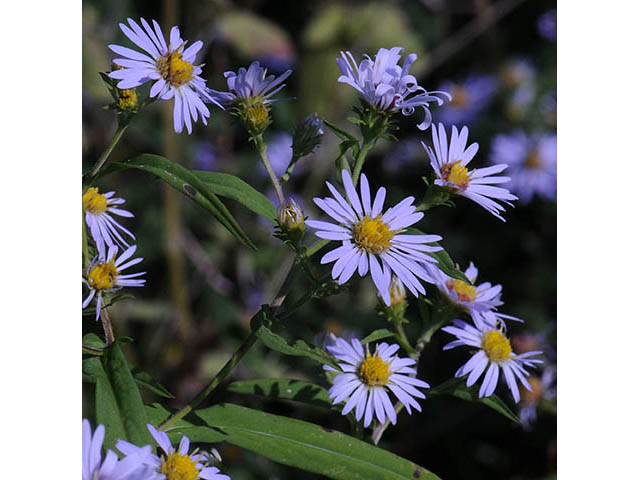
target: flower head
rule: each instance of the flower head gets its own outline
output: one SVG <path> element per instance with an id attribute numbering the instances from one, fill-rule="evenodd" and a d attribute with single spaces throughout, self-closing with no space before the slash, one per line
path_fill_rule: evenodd
<path id="1" fill-rule="evenodd" d="M 109 77 L 120 80 L 116 87 L 123 89 L 130 89 L 150 81 L 154 81 L 149 96 L 167 100 L 174 98 L 174 130 L 179 134 L 185 125 L 189 134 L 192 130 L 192 119 L 195 123 L 200 117 L 205 125 L 210 114 L 205 102 L 221 106 L 210 94 L 204 79 L 199 76 L 202 72 L 202 65 L 195 65 L 196 55 L 203 45 L 203 41 L 198 41 L 185 49 L 187 42 L 181 38 L 179 29 L 176 25 L 171 28 L 169 45 L 166 41 L 158 23 L 152 19 L 153 29 L 145 19 L 140 19 L 143 29 L 129 17 L 129 26 L 121 23 L 120 28 L 129 39 L 147 53 L 141 53 L 123 46 L 109 45 L 110 50 L 125 58 L 117 58 L 112 61 L 121 68 L 109 73 Z"/>
<path id="2" fill-rule="evenodd" d="M 544 38 L 550 41 L 555 43 L 557 39 L 557 9 L 553 9 L 546 12 L 539 17 L 537 24 L 539 34 Z"/>
<path id="3" fill-rule="evenodd" d="M 92 434 L 91 426 L 88 420 L 84 418 L 82 430 L 82 480 L 163 480 L 161 476 L 155 475 L 145 467 L 145 463 L 152 457 L 150 445 L 140 448 L 119 460 L 118 455 L 109 449 L 103 461 L 101 451 L 105 433 L 105 425 L 99 425 Z"/>
<path id="4" fill-rule="evenodd" d="M 149 431 L 164 453 L 160 455 L 153 455 L 147 459 L 146 464 L 151 467 L 155 473 L 164 475 L 164 480 L 195 480 L 199 479 L 210 480 L 230 480 L 229 476 L 221 474 L 218 468 L 211 466 L 205 466 L 204 462 L 208 460 L 208 455 L 195 451 L 189 454 L 190 441 L 188 437 L 183 436 L 177 449 L 172 446 L 168 436 L 165 432 L 158 430 L 151 425 L 147 425 Z M 136 452 L 141 448 L 120 439 L 116 445 L 119 450 L 126 454 L 131 454 Z"/>
<path id="5" fill-rule="evenodd" d="M 412 115 L 417 107 L 423 108 L 426 118 L 417 126 L 421 130 L 425 130 L 430 126 L 432 118 L 428 103 L 435 102 L 440 106 L 445 102 L 441 97 L 451 101 L 451 96 L 443 91 L 428 92 L 423 87 L 419 86 L 415 77 L 409 74 L 409 70 L 418 57 L 414 52 L 406 56 L 402 66 L 398 65 L 403 51 L 403 47 L 394 47 L 390 49 L 380 48 L 373 60 L 368 56 L 358 65 L 353 56 L 350 52 L 341 52 L 341 58 L 336 59 L 342 75 L 338 78 L 338 82 L 345 83 L 356 89 L 367 103 L 384 111 L 401 111 L 404 116 Z"/>
<path id="6" fill-rule="evenodd" d="M 135 241 L 135 236 L 128 230 L 119 224 L 111 215 L 111 214 L 129 218 L 135 216 L 131 213 L 116 207 L 126 202 L 121 198 L 114 198 L 115 192 L 111 191 L 104 194 L 100 194 L 98 188 L 90 187 L 83 195 L 82 200 L 85 213 L 85 220 L 96 245 L 99 254 L 105 255 L 106 251 L 106 247 L 117 245 L 124 247 L 128 247 L 129 245 L 120 232 L 124 233 Z"/>
<path id="7" fill-rule="evenodd" d="M 523 388 L 520 389 L 522 400 L 518 411 L 518 415 L 522 423 L 525 430 L 530 430 L 537 417 L 537 406 L 544 400 L 551 401 L 556 398 L 556 389 L 554 385 L 556 378 L 556 369 L 552 366 L 548 366 L 543 371 L 542 376 L 533 376 L 528 379 L 532 390 L 527 390 Z"/>
<path id="8" fill-rule="evenodd" d="M 440 85 L 440 89 L 451 92 L 452 96 L 452 101 L 439 111 L 439 118 L 444 124 L 449 125 L 464 123 L 472 123 L 478 115 L 491 103 L 497 90 L 497 83 L 494 77 L 489 75 L 481 75 L 471 74 L 464 80 L 460 82 L 446 82 Z"/>
<path id="9" fill-rule="evenodd" d="M 507 164 L 502 164 L 480 169 L 468 170 L 467 166 L 474 157 L 479 148 L 476 142 L 467 147 L 468 129 L 465 125 L 459 133 L 455 125 L 452 128 L 450 144 L 448 144 L 446 131 L 443 124 L 439 124 L 438 129 L 432 128 L 433 149 L 422 144 L 428 155 L 433 169 L 437 177 L 435 183 L 441 186 L 446 187 L 458 195 L 466 197 L 477 203 L 498 218 L 504 221 L 499 212 L 505 212 L 504 207 L 495 200 L 501 201 L 511 206 L 510 200 L 518 199 L 506 189 L 492 185 L 510 182 L 510 177 L 496 176 L 507 168 Z"/>
<path id="10" fill-rule="evenodd" d="M 510 185 L 523 204 L 530 203 L 535 193 L 549 200 L 555 200 L 556 194 L 556 185 L 557 137 L 555 133 L 551 133 L 528 135 L 522 131 L 517 131 L 511 134 L 501 134 L 494 138 L 490 155 L 491 162 L 498 165 L 508 164 L 511 181 Z"/>
<path id="11" fill-rule="evenodd" d="M 137 248 L 135 245 L 126 249 L 117 259 L 118 246 L 109 247 L 106 257 L 101 255 L 94 257 L 87 270 L 86 277 L 83 281 L 89 287 L 90 293 L 83 303 L 82 308 L 86 308 L 94 297 L 97 296 L 96 311 L 96 320 L 99 319 L 101 311 L 103 294 L 117 291 L 124 287 L 139 287 L 144 285 L 147 280 L 138 278 L 147 272 L 141 272 L 123 275 L 122 272 L 129 267 L 142 262 L 143 258 L 135 258 L 127 262 L 128 259 L 133 256 Z"/>
<path id="12" fill-rule="evenodd" d="M 424 268 L 423 263 L 435 263 L 434 259 L 426 253 L 441 250 L 439 246 L 428 245 L 442 239 L 437 235 L 412 235 L 403 233 L 407 228 L 420 220 L 423 216 L 413 204 L 414 197 L 407 197 L 395 206 L 382 213 L 386 191 L 384 187 L 379 188 L 372 203 L 367 177 L 363 173 L 360 178 L 360 195 L 359 197 L 348 171 L 342 170 L 342 178 L 348 201 L 327 181 L 327 186 L 334 197 L 314 198 L 316 205 L 335 220 L 337 224 L 323 221 L 307 220 L 307 225 L 317 230 L 316 235 L 320 238 L 342 242 L 341 246 L 324 255 L 321 260 L 322 264 L 333 262 L 332 277 L 342 284 L 348 281 L 357 270 L 361 277 L 365 276 L 369 271 L 381 297 L 388 307 L 391 303 L 390 290 L 391 274 L 395 273 L 403 284 L 416 296 L 425 291 L 418 278 L 433 283 L 432 275 Z"/>
<path id="13" fill-rule="evenodd" d="M 444 351 L 460 346 L 469 346 L 477 349 L 474 354 L 455 374 L 456 378 L 469 374 L 465 385 L 469 387 L 475 383 L 486 369 L 486 372 L 478 394 L 482 398 L 493 394 L 497 385 L 500 370 L 501 369 L 516 403 L 521 399 L 516 379 L 528 390 L 533 390 L 526 378 L 530 374 L 524 367 L 532 367 L 541 362 L 542 360 L 531 358 L 542 353 L 542 351 L 532 351 L 517 355 L 512 351 L 512 347 L 504 329 L 492 327 L 484 324 L 474 326 L 460 320 L 456 319 L 453 326 L 442 327 L 442 330 L 458 338 L 444 346 Z"/>
<path id="14" fill-rule="evenodd" d="M 416 370 L 410 367 L 417 362 L 409 358 L 400 358 L 396 354 L 400 346 L 393 344 L 379 343 L 372 355 L 369 351 L 368 345 L 366 351 L 358 339 L 354 338 L 349 342 L 341 338 L 335 338 L 335 344 L 327 346 L 327 350 L 339 360 L 339 370 L 327 365 L 322 368 L 326 370 L 339 373 L 332 379 L 333 385 L 328 391 L 334 405 L 347 400 L 342 412 L 344 416 L 355 408 L 356 419 L 360 421 L 364 417 L 364 426 L 367 427 L 371 424 L 374 414 L 380 423 L 384 423 L 387 418 L 395 425 L 396 421 L 396 413 L 387 391 L 392 392 L 411 414 L 411 406 L 421 412 L 420 404 L 412 397 L 425 398 L 424 394 L 416 388 L 429 388 L 429 384 L 415 377 Z"/>

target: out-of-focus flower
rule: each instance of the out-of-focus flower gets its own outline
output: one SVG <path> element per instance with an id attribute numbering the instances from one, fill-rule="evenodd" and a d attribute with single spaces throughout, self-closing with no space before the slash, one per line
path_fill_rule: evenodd
<path id="1" fill-rule="evenodd" d="M 112 450 L 108 450 L 103 461 L 101 452 L 105 434 L 105 425 L 99 425 L 92 434 L 91 426 L 88 420 L 84 418 L 82 429 L 82 480 L 163 480 L 163 476 L 153 472 L 144 465 L 152 457 L 151 446 L 142 447 L 121 459 Z"/>
<path id="2" fill-rule="evenodd" d="M 500 370 L 502 370 L 504 377 L 516 403 L 521 399 L 516 379 L 528 390 L 533 390 L 526 378 L 530 374 L 524 367 L 533 367 L 543 361 L 532 357 L 539 355 L 543 351 L 532 351 L 517 355 L 513 353 L 511 345 L 503 329 L 492 328 L 486 325 L 474 326 L 455 318 L 453 326 L 442 327 L 442 330 L 458 338 L 444 346 L 443 351 L 460 346 L 470 346 L 477 349 L 476 353 L 454 374 L 456 378 L 468 375 L 466 383 L 468 387 L 473 386 L 485 370 L 487 370 L 479 391 L 479 397 L 485 397 L 493 394 L 497 385 Z"/>
<path id="3" fill-rule="evenodd" d="M 335 344 L 327 346 L 327 350 L 339 360 L 339 370 L 327 365 L 323 366 L 325 370 L 339 373 L 332 379 L 333 385 L 328 391 L 334 405 L 347 400 L 342 412 L 344 416 L 354 409 L 357 421 L 364 417 L 364 427 L 369 427 L 375 415 L 381 425 L 388 419 L 395 425 L 396 421 L 396 413 L 387 390 L 392 392 L 411 414 L 411 406 L 421 412 L 420 404 L 412 397 L 426 398 L 417 388 L 429 388 L 429 384 L 414 377 L 417 371 L 410 366 L 415 365 L 415 360 L 408 358 L 400 358 L 396 354 L 400 346 L 394 344 L 390 345 L 384 342 L 377 345 L 374 353 L 370 354 L 368 344 L 366 350 L 357 338 L 352 339 L 350 343 L 341 338 L 336 338 Z"/>
<path id="4" fill-rule="evenodd" d="M 499 212 L 505 212 L 504 207 L 493 199 L 500 200 L 508 205 L 513 206 L 509 201 L 518 199 L 505 188 L 496 187 L 492 185 L 509 182 L 510 178 L 502 176 L 493 176 L 507 169 L 507 164 L 502 164 L 468 171 L 467 166 L 478 151 L 478 143 L 473 143 L 467 147 L 468 133 L 468 128 L 464 125 L 459 134 L 455 124 L 452 128 L 450 144 L 448 145 L 446 130 L 441 122 L 437 129 L 432 127 L 432 139 L 434 150 L 421 142 L 429 157 L 432 167 L 437 176 L 435 183 L 471 200 L 477 203 L 499 219 L 504 221 Z"/>
<path id="5" fill-rule="evenodd" d="M 128 230 L 115 221 L 110 214 L 126 217 L 130 218 L 134 216 L 131 212 L 117 208 L 116 206 L 124 204 L 125 200 L 121 198 L 114 198 L 115 192 L 111 191 L 104 194 L 100 194 L 98 188 L 90 187 L 83 195 L 82 200 L 85 213 L 85 220 L 96 245 L 99 254 L 103 256 L 106 252 L 106 247 L 117 245 L 124 247 L 130 246 L 118 230 L 129 236 L 133 241 L 136 237 Z"/>
<path id="6" fill-rule="evenodd" d="M 528 379 L 531 387 L 530 391 L 521 388 L 522 402 L 519 409 L 518 414 L 525 430 L 530 430 L 537 418 L 537 408 L 541 401 L 546 400 L 551 401 L 556 398 L 556 389 L 554 386 L 556 379 L 556 371 L 555 367 L 550 366 L 544 369 L 541 377 L 533 376 Z"/>
<path id="7" fill-rule="evenodd" d="M 429 103 L 436 102 L 440 107 L 444 102 L 443 98 L 451 101 L 451 97 L 446 91 L 437 91 L 429 92 L 419 85 L 415 77 L 409 74 L 409 70 L 418 57 L 414 52 L 406 56 L 402 68 L 398 63 L 404 50 L 402 47 L 394 47 L 390 49 L 380 48 L 372 61 L 367 54 L 359 66 L 350 52 L 341 52 L 341 58 L 336 59 L 342 75 L 338 78 L 338 82 L 345 83 L 356 89 L 367 103 L 383 111 L 401 111 L 404 116 L 412 115 L 417 107 L 423 108 L 425 115 L 424 121 L 417 125 L 420 130 L 425 130 L 430 126 L 432 117 L 429 107 Z"/>
<path id="8" fill-rule="evenodd" d="M 464 273 L 472 284 L 468 284 L 462 280 L 452 278 L 433 265 L 425 265 L 435 280 L 435 284 L 442 294 L 455 305 L 470 315 L 477 326 L 486 324 L 492 321 L 493 318 L 486 319 L 482 314 L 485 312 L 493 310 L 499 306 L 504 305 L 501 299 L 502 285 L 492 285 L 488 282 L 484 282 L 476 286 L 475 284 L 478 274 L 478 270 L 472 261 Z"/>
<path id="9" fill-rule="evenodd" d="M 126 249 L 117 259 L 118 246 L 110 246 L 106 257 L 99 255 L 94 258 L 87 269 L 86 279 L 83 277 L 83 282 L 88 286 L 90 293 L 83 303 L 81 308 L 86 308 L 94 297 L 97 296 L 96 311 L 96 321 L 100 318 L 103 294 L 117 291 L 124 287 L 140 287 L 144 285 L 147 280 L 138 278 L 147 272 L 140 272 L 132 274 L 123 275 L 122 272 L 126 269 L 143 261 L 143 258 L 140 257 L 127 261 L 135 252 L 137 247 L 135 245 Z"/>
<path id="10" fill-rule="evenodd" d="M 273 74 L 267 76 L 266 68 L 261 67 L 259 62 L 255 61 L 250 65 L 248 69 L 240 68 L 237 73 L 229 70 L 223 74 L 227 80 L 228 92 L 223 92 L 214 90 L 210 90 L 211 95 L 220 103 L 233 109 L 234 114 L 242 118 L 250 135 L 261 135 L 271 122 L 269 113 L 270 105 L 273 101 L 271 97 L 281 90 L 285 86 L 284 82 L 293 70 L 287 70 L 276 78 Z"/>
<path id="11" fill-rule="evenodd" d="M 557 124 L 557 96 L 555 92 L 551 93 L 546 93 L 541 97 L 540 102 L 540 112 L 547 123 L 551 127 L 555 128 Z"/>
<path id="12" fill-rule="evenodd" d="M 185 125 L 189 134 L 192 130 L 192 121 L 197 122 L 199 117 L 205 125 L 210 114 L 205 102 L 221 106 L 210 94 L 203 78 L 199 76 L 202 72 L 201 65 L 195 65 L 196 53 L 202 48 L 203 42 L 199 40 L 185 50 L 186 42 L 181 38 L 178 26 L 173 26 L 170 32 L 170 41 L 168 46 L 158 23 L 152 19 L 153 29 L 145 19 L 140 19 L 143 29 L 136 22 L 129 18 L 129 26 L 121 23 L 120 27 L 123 33 L 137 46 L 147 52 L 146 54 L 118 45 L 109 45 L 110 50 L 126 58 L 117 58 L 112 61 L 123 68 L 110 72 L 109 77 L 119 80 L 117 87 L 121 89 L 130 89 L 150 81 L 154 81 L 149 95 L 164 100 L 174 99 L 174 130 L 179 134 Z"/>
<path id="13" fill-rule="evenodd" d="M 196 170 L 204 170 L 209 171 L 215 169 L 217 162 L 217 157 L 216 152 L 212 144 L 206 141 L 198 141 L 195 147 L 194 162 Z"/>
<path id="14" fill-rule="evenodd" d="M 511 88 L 516 88 L 521 85 L 526 84 L 532 84 L 535 78 L 536 72 L 535 68 L 530 60 L 522 57 L 517 57 L 508 60 L 500 69 L 500 78 L 506 87 Z"/>
<path id="15" fill-rule="evenodd" d="M 508 97 L 506 108 L 507 114 L 511 120 L 518 120 L 522 118 L 534 102 L 536 94 L 534 85 L 530 83 L 524 83 L 516 88 Z"/>
<path id="16" fill-rule="evenodd" d="M 396 172 L 401 170 L 405 167 L 423 157 L 423 152 L 417 138 L 412 137 L 410 138 L 402 139 L 396 143 L 393 144 L 390 151 L 384 157 L 382 164 L 383 169 L 388 172 Z"/>
<path id="17" fill-rule="evenodd" d="M 537 24 L 538 31 L 541 36 L 546 39 L 550 41 L 555 43 L 557 39 L 557 10 L 553 9 L 546 12 L 539 17 Z"/>
<path id="18" fill-rule="evenodd" d="M 488 75 L 473 75 L 468 76 L 464 81 L 458 83 L 450 82 L 446 82 L 441 85 L 439 89 L 451 92 L 452 96 L 452 101 L 443 107 L 438 113 L 438 119 L 446 125 L 466 123 L 472 123 L 475 119 L 490 103 L 494 97 L 497 89 L 497 83 L 495 77 Z"/>
<path id="19" fill-rule="evenodd" d="M 292 158 L 293 151 L 292 148 L 292 136 L 287 133 L 281 132 L 274 135 L 267 144 L 267 154 L 274 172 L 278 177 L 282 176 L 285 172 Z M 261 176 L 267 179 L 268 175 L 264 168 L 259 170 Z"/>
<path id="20" fill-rule="evenodd" d="M 164 480 L 195 480 L 199 479 L 210 480 L 230 480 L 229 476 L 221 474 L 219 469 L 213 466 L 204 466 L 203 461 L 207 460 L 207 456 L 197 450 L 189 454 L 190 441 L 187 436 L 183 436 L 177 449 L 172 446 L 168 436 L 165 432 L 158 430 L 151 425 L 147 425 L 151 434 L 164 453 L 163 455 L 153 455 L 146 460 L 146 464 L 153 468 L 154 472 L 164 475 Z M 119 440 L 115 446 L 125 454 L 134 454 L 141 448 L 123 440 Z"/>
<path id="21" fill-rule="evenodd" d="M 425 253 L 442 249 L 427 244 L 441 240 L 439 235 L 418 235 L 402 234 L 405 229 L 420 220 L 423 216 L 413 204 L 414 197 L 407 197 L 395 206 L 382 213 L 386 191 L 384 187 L 379 188 L 372 205 L 368 180 L 363 173 L 360 178 L 360 195 L 359 197 L 348 171 L 342 170 L 342 178 L 348 201 L 327 181 L 327 185 L 334 198 L 314 198 L 314 203 L 338 223 L 313 220 L 307 220 L 307 225 L 317 230 L 316 234 L 319 238 L 340 241 L 342 245 L 326 254 L 320 259 L 322 264 L 333 262 L 332 277 L 342 284 L 349 280 L 356 270 L 362 278 L 370 271 L 379 295 L 388 307 L 391 303 L 390 290 L 391 274 L 395 273 L 403 284 L 416 296 L 425 291 L 418 278 L 433 283 L 432 277 L 422 264 L 436 262 L 433 258 Z"/>
<path id="22" fill-rule="evenodd" d="M 523 204 L 529 203 L 534 195 L 537 194 L 549 200 L 555 200 L 556 194 L 556 185 L 557 137 L 555 133 L 549 133 L 528 135 L 521 130 L 510 134 L 500 134 L 493 139 L 490 157 L 491 162 L 495 164 L 508 164 L 512 190 L 516 193 Z"/>

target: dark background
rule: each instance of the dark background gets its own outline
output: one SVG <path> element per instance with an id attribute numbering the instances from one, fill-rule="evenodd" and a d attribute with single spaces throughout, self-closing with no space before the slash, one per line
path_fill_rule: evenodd
<path id="1" fill-rule="evenodd" d="M 539 35 L 537 21 L 556 4 L 550 1 L 443 0 L 366 2 L 226 1 L 137 2 L 100 0 L 83 3 L 83 169 L 88 169 L 108 144 L 116 126 L 113 113 L 102 109 L 111 99 L 97 72 L 110 69 L 109 42 L 133 47 L 116 26 L 130 15 L 180 25 L 183 39 L 206 42 L 199 56 L 209 88 L 225 89 L 223 71 L 236 70 L 257 58 L 275 74 L 289 67 L 294 70 L 272 111 L 274 120 L 265 137 L 285 146 L 294 123 L 313 111 L 356 132 L 345 120 L 356 100 L 353 89 L 336 81 L 339 73 L 335 60 L 341 50 L 350 50 L 359 62 L 363 53 L 374 54 L 379 47 L 406 46 L 405 53 L 416 52 L 419 56 L 411 72 L 427 90 L 435 90 L 444 80 L 460 81 L 471 75 L 489 74 L 498 81 L 507 61 L 515 57 L 527 58 L 535 68 L 535 100 L 517 119 L 509 113 L 510 92 L 501 88 L 471 124 L 471 138 L 481 144 L 475 166 L 487 162 L 492 137 L 521 127 L 524 131 L 555 130 L 555 123 L 542 121 L 541 98 L 555 92 L 556 44 Z M 291 253 L 271 236 L 271 227 L 234 202 L 224 202 L 260 249 L 250 252 L 199 207 L 142 172 L 128 171 L 105 178 L 99 187 L 116 190 L 136 217 L 122 223 L 136 234 L 139 254 L 144 257 L 147 285 L 132 292 L 138 299 L 119 303 L 111 310 L 116 336 L 129 335 L 136 340 L 126 351 L 131 362 L 152 374 L 176 396 L 169 406 L 180 407 L 218 371 L 248 331 L 248 321 L 261 303 L 270 303 L 287 269 Z M 536 198 L 531 204 L 509 209 L 504 224 L 467 199 L 457 199 L 455 208 L 441 207 L 428 212 L 419 228 L 444 236 L 443 246 L 464 269 L 472 259 L 480 271 L 479 280 L 503 284 L 504 312 L 526 319 L 526 325 L 512 325 L 510 333 L 545 333 L 547 358 L 554 359 L 556 307 L 556 204 Z M 382 447 L 420 464 L 446 479 L 554 479 L 556 460 L 556 423 L 554 414 L 540 411 L 532 431 L 526 431 L 484 406 L 446 396 L 422 401 L 423 414 L 400 415 L 398 425 L 384 433 Z M 262 167 L 240 125 L 228 114 L 213 106 L 208 127 L 198 123 L 191 135 L 174 135 L 163 114 L 173 102 L 152 106 L 132 124 L 111 158 L 120 161 L 142 152 L 159 153 L 190 168 L 233 173 L 265 193 L 272 191 Z M 429 166 L 418 140 L 430 141 L 430 136 L 414 128 L 422 117 L 399 117 L 404 148 L 381 141 L 364 166 L 373 188 L 386 185 L 389 203 L 411 194 L 421 199 Z M 375 312 L 376 299 L 369 279 L 354 281 L 351 291 L 306 305 L 290 322 L 297 335 L 310 342 L 325 331 L 367 333 L 386 324 Z M 337 139 L 327 132 L 318 151 L 305 160 L 284 190 L 299 197 L 307 216 L 320 217 L 311 199 L 324 191 L 324 180 L 333 178 Z M 233 373 L 233 379 L 277 377 L 325 381 L 317 365 L 284 357 L 257 344 Z M 315 478 L 319 476 L 282 466 L 231 445 L 220 445 L 224 471 L 235 480 L 254 478 Z M 348 422 L 337 414 L 294 403 L 266 402 L 262 398 L 234 396 L 222 391 L 212 401 L 226 400 L 348 431 Z M 435 386 L 453 375 L 469 354 L 462 349 L 440 351 L 450 336 L 439 331 L 420 359 L 419 376 Z M 408 310 L 410 338 L 414 339 L 420 323 L 414 298 Z M 93 388 L 90 384 L 84 391 L 85 415 L 92 416 Z M 83 331 L 102 334 L 99 324 L 84 316 Z M 503 384 L 497 391 L 512 407 L 512 398 Z M 148 402 L 161 399 L 145 394 Z"/>

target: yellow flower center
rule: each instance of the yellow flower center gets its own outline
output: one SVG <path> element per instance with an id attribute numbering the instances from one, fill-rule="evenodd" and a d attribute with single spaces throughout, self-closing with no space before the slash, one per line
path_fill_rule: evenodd
<path id="1" fill-rule="evenodd" d="M 465 88 L 460 86 L 455 86 L 452 90 L 452 98 L 451 105 L 462 108 L 466 107 L 469 103 L 469 96 Z"/>
<path id="2" fill-rule="evenodd" d="M 467 187 L 470 181 L 470 177 L 468 170 L 465 166 L 461 165 L 461 159 L 453 163 L 448 163 L 443 166 L 442 171 L 443 179 L 448 182 L 452 183 L 456 186 L 458 190 L 464 191 Z"/>
<path id="3" fill-rule="evenodd" d="M 108 262 L 100 263 L 91 270 L 88 276 L 88 282 L 91 288 L 98 290 L 106 290 L 112 288 L 117 277 L 117 272 L 115 264 L 115 258 Z"/>
<path id="4" fill-rule="evenodd" d="M 535 149 L 530 152 L 525 160 L 524 164 L 526 168 L 533 169 L 537 169 L 541 167 L 542 165 L 542 161 L 540 156 L 536 150 Z"/>
<path id="5" fill-rule="evenodd" d="M 365 384 L 369 386 L 379 386 L 386 385 L 391 374 L 389 370 L 389 364 L 384 362 L 381 358 L 376 355 L 372 356 L 367 352 L 367 356 L 363 361 L 358 368 L 358 375 Z"/>
<path id="6" fill-rule="evenodd" d="M 177 51 L 174 51 L 166 54 L 157 61 L 157 68 L 162 77 L 174 86 L 180 86 L 190 81 L 193 76 L 193 64 L 182 59 L 182 54 Z"/>
<path id="7" fill-rule="evenodd" d="M 392 306 L 404 303 L 406 299 L 406 292 L 403 286 L 398 282 L 392 282 L 390 288 L 390 298 Z"/>
<path id="8" fill-rule="evenodd" d="M 379 254 L 391 247 L 391 242 L 396 232 L 390 230 L 388 226 L 381 220 L 381 216 L 373 218 L 366 216 L 358 223 L 353 228 L 353 235 L 355 244 L 361 249 L 369 253 Z"/>
<path id="9" fill-rule="evenodd" d="M 270 122 L 269 111 L 268 106 L 264 103 L 260 97 L 258 97 L 245 104 L 244 113 L 244 120 L 248 130 L 252 134 L 261 134 L 269 126 Z"/>
<path id="10" fill-rule="evenodd" d="M 132 111 L 136 109 L 138 102 L 136 91 L 133 89 L 126 89 L 122 90 L 119 90 L 119 95 L 118 106 L 121 110 Z"/>
<path id="11" fill-rule="evenodd" d="M 510 341 L 500 330 L 490 330 L 484 334 L 481 345 L 487 356 L 494 362 L 502 362 L 509 359 L 512 352 Z"/>
<path id="12" fill-rule="evenodd" d="M 83 195 L 82 199 L 83 203 L 83 209 L 88 212 L 94 215 L 99 215 L 105 212 L 108 206 L 106 197 L 103 195 L 98 193 L 98 188 L 93 187 L 88 189 Z"/>
<path id="13" fill-rule="evenodd" d="M 445 283 L 450 291 L 455 291 L 458 297 L 459 301 L 470 302 L 475 300 L 477 294 L 475 286 L 468 284 L 461 280 L 449 280 Z"/>
<path id="14" fill-rule="evenodd" d="M 199 472 L 196 467 L 196 462 L 191 459 L 188 455 L 181 455 L 176 452 L 169 454 L 167 458 L 162 460 L 161 473 L 165 474 L 165 480 L 195 480 L 199 477 Z"/>

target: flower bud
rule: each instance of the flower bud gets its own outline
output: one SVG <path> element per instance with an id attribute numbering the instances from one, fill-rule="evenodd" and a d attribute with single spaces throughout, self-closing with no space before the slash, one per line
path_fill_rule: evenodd
<path id="1" fill-rule="evenodd" d="M 291 240 L 297 241 L 300 240 L 305 229 L 305 219 L 302 211 L 293 199 L 289 198 L 288 203 L 280 205 L 277 214 L 277 219 L 283 233 L 287 234 Z"/>
<path id="2" fill-rule="evenodd" d="M 402 305 L 406 304 L 406 290 L 403 284 L 398 277 L 394 275 L 392 278 L 390 285 L 390 289 L 391 307 L 402 304 Z"/>
<path id="3" fill-rule="evenodd" d="M 293 133 L 293 143 L 292 147 L 293 151 L 293 158 L 296 159 L 312 153 L 317 146 L 321 143 L 321 138 L 324 133 L 323 128 L 324 125 L 322 119 L 315 113 L 313 113 L 304 118 L 296 127 Z"/>
<path id="4" fill-rule="evenodd" d="M 243 120 L 249 134 L 253 137 L 260 135 L 264 132 L 271 122 L 268 105 L 261 100 L 247 104 L 242 104 L 240 108 Z"/>
<path id="5" fill-rule="evenodd" d="M 118 107 L 121 111 L 132 112 L 136 112 L 138 105 L 138 100 L 137 95 L 135 89 L 126 89 L 122 90 L 118 89 Z"/>

